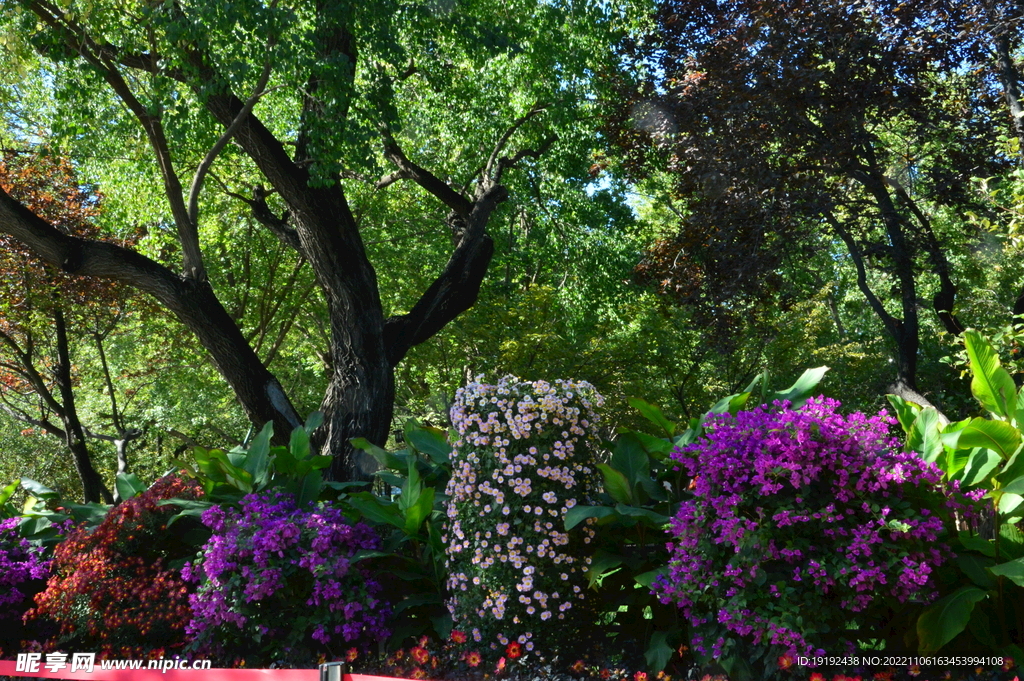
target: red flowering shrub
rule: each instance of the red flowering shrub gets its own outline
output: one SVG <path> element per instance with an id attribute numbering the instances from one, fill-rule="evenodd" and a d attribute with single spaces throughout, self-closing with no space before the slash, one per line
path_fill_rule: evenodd
<path id="1" fill-rule="evenodd" d="M 194 552 L 184 541 L 175 541 L 176 534 L 167 532 L 166 522 L 175 510 L 173 506 L 159 506 L 158 502 L 172 497 L 197 499 L 202 490 L 195 481 L 166 475 L 145 492 L 114 507 L 100 526 L 90 533 L 84 529 L 73 532 L 55 551 L 52 575 L 44 592 L 36 596 L 36 607 L 27 613 L 26 619 L 50 620 L 59 627 L 59 634 L 45 644 L 47 650 L 71 648 L 78 650 L 95 650 L 108 657 L 141 657 L 182 647 L 185 643 L 185 628 L 190 618 L 187 585 L 168 563 Z"/>

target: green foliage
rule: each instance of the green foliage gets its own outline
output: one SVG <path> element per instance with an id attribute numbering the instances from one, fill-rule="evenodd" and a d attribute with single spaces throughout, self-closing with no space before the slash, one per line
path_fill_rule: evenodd
<path id="1" fill-rule="evenodd" d="M 907 448 L 919 453 L 925 460 L 934 462 L 943 472 L 945 480 L 965 490 L 974 490 L 974 497 L 987 500 L 982 508 L 982 522 L 970 524 L 966 514 L 954 545 L 959 557 L 959 571 L 946 576 L 948 593 L 919 617 L 917 624 L 918 645 L 922 653 L 979 646 L 1018 657 L 1022 652 L 1016 643 L 1024 630 L 1024 623 L 1020 619 L 1024 601 L 1019 559 L 1024 555 L 1024 540 L 1020 528 L 1024 497 L 1024 459 L 1021 428 L 1024 424 L 1024 390 L 1018 391 L 1009 372 L 1003 366 L 991 341 L 974 329 L 964 333 L 967 362 L 972 375 L 971 393 L 988 415 L 946 424 L 931 407 L 923 408 L 892 395 L 888 396 L 907 436 Z M 999 622 L 999 634 L 989 635 L 989 621 Z"/>
<path id="2" fill-rule="evenodd" d="M 368 556 L 375 576 L 384 586 L 383 598 L 394 605 L 394 615 L 391 621 L 392 633 L 388 643 L 389 650 L 398 650 L 408 638 L 427 634 L 445 640 L 452 628 L 451 615 L 444 606 L 446 571 L 442 536 L 445 506 L 448 500 L 445 490 L 451 474 L 450 451 L 446 432 L 408 420 L 403 432 L 406 448 L 390 452 L 359 438 L 354 441 L 355 446 L 373 456 L 382 465 L 376 475 L 386 489 L 379 495 L 366 491 L 350 494 L 344 501 L 361 520 L 375 526 L 383 538 L 381 551 Z"/>

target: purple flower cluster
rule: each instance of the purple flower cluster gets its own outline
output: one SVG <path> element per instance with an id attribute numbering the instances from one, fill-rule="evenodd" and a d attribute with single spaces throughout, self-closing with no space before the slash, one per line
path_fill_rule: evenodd
<path id="1" fill-rule="evenodd" d="M 385 625 L 391 608 L 377 598 L 382 586 L 353 562 L 357 551 L 379 549 L 381 539 L 364 523 L 350 524 L 338 509 L 328 504 L 299 509 L 292 496 L 279 492 L 267 492 L 245 496 L 239 510 L 214 506 L 203 514 L 202 521 L 214 533 L 195 562 L 182 569 L 184 579 L 201 584 L 190 600 L 193 617 L 187 629 L 196 650 L 215 655 L 228 650 L 252 663 L 259 660 L 309 662 L 327 647 L 364 646 L 390 635 Z"/>
<path id="2" fill-rule="evenodd" d="M 0 521 L 0 620 L 21 615 L 21 608 L 26 598 L 32 595 L 24 592 L 19 588 L 32 581 L 46 578 L 49 573 L 50 562 L 42 559 L 43 548 L 33 546 L 19 535 L 17 529 L 21 519 L 17 517 Z"/>
<path id="3" fill-rule="evenodd" d="M 587 503 L 597 488 L 594 456 L 599 445 L 593 428 L 603 399 L 586 381 L 526 382 L 507 375 L 496 386 L 475 382 L 459 390 L 450 414 L 460 437 L 454 444 L 446 530 L 449 606 L 458 626 L 499 652 L 514 639 L 531 652 L 536 642 L 567 637 L 588 615 L 586 567 L 594 531 L 590 522 L 567 533 L 564 521 L 566 512 L 578 503 Z"/>
<path id="4" fill-rule="evenodd" d="M 663 603 L 676 602 L 695 628 L 694 648 L 715 657 L 750 644 L 768 655 L 821 655 L 823 650 L 851 650 L 860 627 L 862 637 L 907 602 L 928 602 L 936 597 L 932 574 L 952 553 L 938 539 L 945 529 L 940 514 L 971 509 L 971 501 L 954 489 L 942 489 L 940 470 L 913 454 L 898 451 L 898 442 L 888 434 L 892 420 L 883 412 L 871 418 L 859 413 L 840 415 L 836 401 L 818 397 L 796 411 L 781 404 L 709 419 L 705 438 L 672 454 L 694 479 L 694 496 L 683 502 L 672 523 L 671 563 L 668 575 L 654 585 Z"/>

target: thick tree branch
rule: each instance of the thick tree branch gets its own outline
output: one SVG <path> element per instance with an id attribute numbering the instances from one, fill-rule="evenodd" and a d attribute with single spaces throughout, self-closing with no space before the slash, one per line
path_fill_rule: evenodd
<path id="1" fill-rule="evenodd" d="M 473 204 L 443 181 L 408 159 L 387 128 L 381 130 L 384 143 L 384 156 L 397 167 L 402 177 L 411 179 L 461 217 L 467 219 L 473 208 Z"/>
<path id="2" fill-rule="evenodd" d="M 492 151 L 484 168 L 483 175 L 488 178 L 491 178 L 499 155 L 503 150 L 508 141 L 515 132 L 530 119 L 546 110 L 547 106 L 537 102 L 529 111 L 514 122 L 499 139 Z M 500 178 L 501 168 L 498 168 L 498 177 L 494 177 L 494 182 L 500 182 Z"/>

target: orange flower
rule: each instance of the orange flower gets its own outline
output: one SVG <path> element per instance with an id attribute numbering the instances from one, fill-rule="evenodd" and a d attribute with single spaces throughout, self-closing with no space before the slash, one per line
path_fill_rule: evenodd
<path id="1" fill-rule="evenodd" d="M 358 655 L 358 651 L 354 646 L 347 651 L 346 656 L 346 661 L 351 662 L 357 659 Z"/>
<path id="2" fill-rule="evenodd" d="M 793 665 L 794 661 L 792 657 L 788 654 L 778 657 L 778 667 L 783 670 L 787 670 Z"/>
<path id="3" fill-rule="evenodd" d="M 578 660 L 571 666 L 571 670 L 576 673 L 581 673 L 585 670 L 585 665 L 582 660 Z"/>
<path id="4" fill-rule="evenodd" d="M 634 681 L 647 681 L 647 676 L 646 672 L 638 671 L 634 675 Z"/>
<path id="5" fill-rule="evenodd" d="M 1004 658 L 1004 662 L 1002 666 L 1002 671 L 1008 671 L 1014 667 L 1014 659 L 1008 656 Z"/>
<path id="6" fill-rule="evenodd" d="M 908 673 L 912 676 L 917 676 L 921 674 L 919 665 L 911 665 L 908 670 Z"/>
<path id="7" fill-rule="evenodd" d="M 603 679 L 609 679 L 611 674 L 610 670 L 606 668 L 600 670 L 600 677 Z"/>
<path id="8" fill-rule="evenodd" d="M 506 661 L 505 657 L 501 657 L 497 663 L 495 669 L 495 673 L 500 673 L 505 670 L 506 665 Z"/>
<path id="9" fill-rule="evenodd" d="M 509 659 L 516 659 L 522 655 L 522 649 L 520 645 L 517 641 L 513 641 L 508 644 L 506 650 L 506 654 Z"/>
<path id="10" fill-rule="evenodd" d="M 824 675 L 818 672 L 815 672 L 811 674 L 809 681 L 826 681 Z"/>
<path id="11" fill-rule="evenodd" d="M 461 644 L 466 642 L 467 638 L 465 633 L 457 630 L 452 630 L 450 636 L 451 641 L 457 644 Z"/>
<path id="12" fill-rule="evenodd" d="M 413 659 L 419 664 L 426 664 L 429 660 L 430 656 L 428 651 L 423 646 L 418 646 L 411 649 L 410 653 Z"/>
<path id="13" fill-rule="evenodd" d="M 427 673 L 422 669 L 418 667 L 414 667 L 411 678 L 416 679 L 427 679 Z"/>

